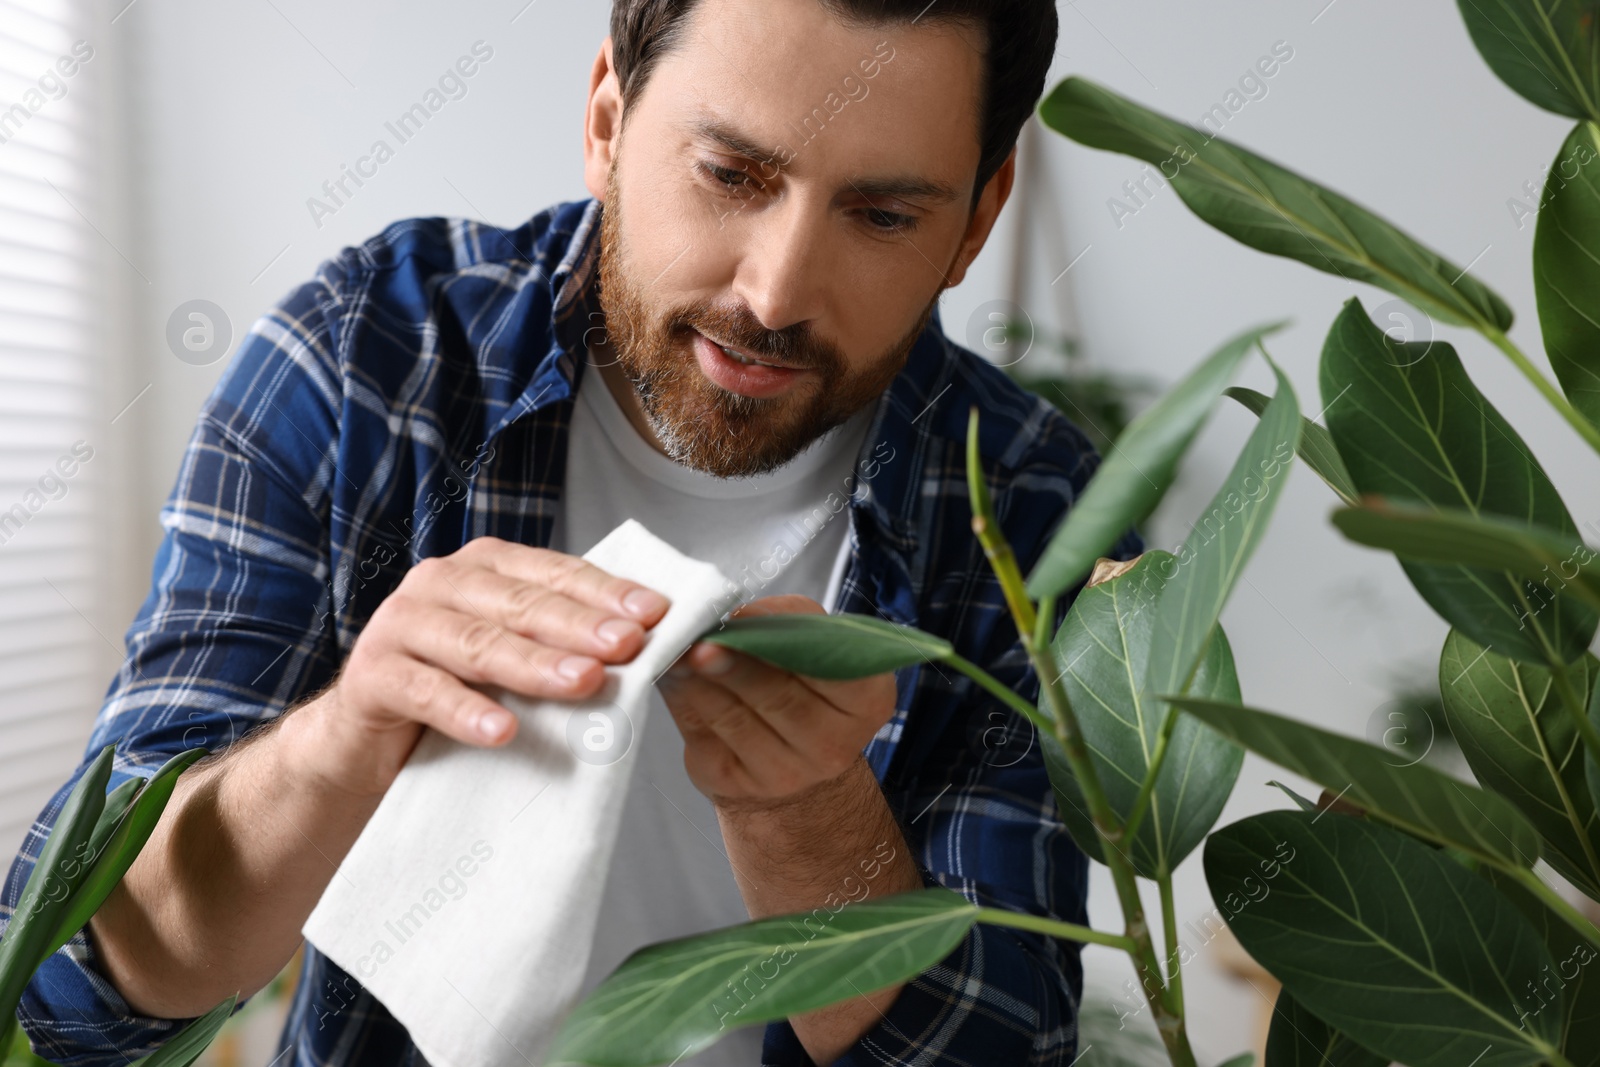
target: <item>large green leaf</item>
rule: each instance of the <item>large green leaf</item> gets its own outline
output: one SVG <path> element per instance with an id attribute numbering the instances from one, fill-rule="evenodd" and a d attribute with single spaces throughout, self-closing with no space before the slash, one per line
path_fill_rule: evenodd
<path id="1" fill-rule="evenodd" d="M 148 840 L 159 820 L 182 772 L 208 753 L 205 748 L 193 748 L 171 757 L 137 792 L 137 797 L 102 842 L 105 847 L 95 847 L 91 853 L 92 867 L 70 900 L 44 956 L 48 956 L 64 944 L 88 922 L 130 867 Z"/>
<path id="2" fill-rule="evenodd" d="M 732 619 L 699 639 L 732 648 L 794 673 L 825 679 L 854 679 L 888 672 L 905 666 L 942 659 L 954 651 L 948 641 L 912 628 L 861 615 L 786 614 Z"/>
<path id="3" fill-rule="evenodd" d="M 1154 635 L 1155 605 L 1168 575 L 1176 572 L 1176 556 L 1151 550 L 1123 575 L 1080 592 L 1053 644 L 1052 653 L 1109 803 L 1119 819 L 1125 822 L 1147 774 L 1167 705 L 1146 695 L 1139 684 L 1149 662 Z M 1127 850 L 1139 874 L 1152 879 L 1174 869 L 1204 838 L 1225 805 L 1242 763 L 1243 751 L 1187 714 L 1177 719 L 1147 813 Z M 1086 855 L 1103 862 L 1101 845 L 1080 789 L 1055 738 L 1041 734 L 1046 764 L 1055 788 L 1064 822 Z M 1191 691 L 1205 697 L 1238 701 L 1239 688 L 1231 651 L 1219 627 L 1195 676 Z"/>
<path id="4" fill-rule="evenodd" d="M 1294 390 L 1276 365 L 1277 393 L 1261 416 L 1229 474 L 1179 550 L 1175 568 L 1155 606 L 1155 637 L 1142 685 L 1147 694 L 1183 693 L 1244 567 L 1260 541 L 1280 497 L 1299 439 L 1301 419 Z"/>
<path id="5" fill-rule="evenodd" d="M 1131 423 L 1118 438 L 1080 498 L 1073 505 L 1028 578 L 1028 593 L 1036 599 L 1059 595 L 1082 579 L 1098 559 L 1132 526 L 1150 512 L 1171 485 L 1178 464 L 1240 362 L 1266 336 L 1282 328 L 1283 323 L 1251 329 L 1226 343 Z"/>
<path id="6" fill-rule="evenodd" d="M 1518 662 L 1485 649 L 1453 630 L 1445 643 L 1438 673 L 1448 725 L 1479 783 L 1515 804 L 1544 839 L 1543 859 L 1592 897 L 1600 897 L 1600 817 L 1587 788 L 1583 747 L 1569 712 L 1562 705 L 1547 668 Z M 1600 672 L 1600 663 L 1590 654 L 1568 670 L 1572 681 L 1586 697 Z"/>
<path id="7" fill-rule="evenodd" d="M 1524 1010 L 1533 1016 L 1553 1009 L 1558 997 L 1564 998 L 1567 1007 L 1565 1024 L 1561 1038 L 1561 1047 L 1575 1067 L 1600 1067 L 1600 967 L 1590 966 L 1600 953 L 1564 920 L 1552 912 L 1527 888 L 1503 873 L 1489 868 L 1479 872 L 1518 908 L 1540 934 L 1554 962 L 1552 971 L 1543 976 L 1532 994 L 1524 988 Z"/>
<path id="8" fill-rule="evenodd" d="M 729 1029 L 781 1019 L 901 983 L 932 967 L 959 944 L 978 917 L 978 909 L 956 893 L 936 888 L 809 913 L 768 918 L 705 934 L 646 947 L 633 954 L 568 1017 L 557 1036 L 547 1062 L 595 1067 L 636 1067 L 672 1063 L 712 1045 Z"/>
<path id="9" fill-rule="evenodd" d="M 1476 46 L 1490 67 L 1509 87 L 1539 107 L 1575 118 L 1600 118 L 1600 48 L 1596 48 L 1600 5 L 1594 0 L 1459 0 L 1460 11 Z"/>
<path id="10" fill-rule="evenodd" d="M 1389 750 L 1277 715 L 1239 705 L 1183 697 L 1173 702 L 1237 743 L 1336 793 L 1339 797 L 1366 810 L 1373 817 L 1391 823 L 1419 837 L 1459 849 L 1489 863 L 1531 867 L 1540 856 L 1540 840 L 1531 826 L 1508 801 L 1449 777 L 1422 763 L 1400 764 Z"/>
<path id="11" fill-rule="evenodd" d="M 1199 218 L 1254 249 L 1294 259 L 1322 271 L 1387 289 L 1442 321 L 1506 331 L 1514 318 L 1506 303 L 1480 282 L 1363 207 L 1326 188 L 1223 139 L 1165 117 L 1092 82 L 1074 76 L 1059 84 L 1040 106 L 1040 117 L 1048 126 L 1084 144 L 1134 156 L 1157 166 Z"/>
<path id="12" fill-rule="evenodd" d="M 1328 427 L 1358 491 L 1511 520 L 1577 540 L 1576 528 L 1555 488 L 1514 430 L 1474 386 L 1451 347 L 1441 342 L 1405 343 L 1388 338 L 1368 317 L 1358 300 L 1352 299 L 1335 322 L 1324 346 L 1320 375 Z M 1481 644 L 1527 662 L 1570 661 L 1582 655 L 1594 635 L 1600 615 L 1560 592 L 1539 603 L 1522 579 L 1503 571 L 1402 561 L 1402 565 L 1418 592 L 1443 618 Z"/>
<path id="13" fill-rule="evenodd" d="M 1561 1004 L 1530 1018 L 1524 1015 L 1523 989 L 1542 979 L 1553 960 L 1537 932 L 1510 901 L 1450 856 L 1382 824 L 1341 815 L 1278 811 L 1252 817 L 1213 833 L 1203 855 L 1208 883 L 1238 941 L 1307 1009 L 1376 1054 L 1415 1067 L 1530 1067 L 1554 1052 L 1563 1022 Z"/>
<path id="14" fill-rule="evenodd" d="M 1549 174 L 1537 221 L 1534 246 L 1535 290 L 1545 350 L 1557 378 L 1574 407 L 1592 423 L 1600 427 L 1600 127 L 1592 121 L 1580 123 L 1570 134 Z"/>
<path id="15" fill-rule="evenodd" d="M 1355 504 L 1357 494 L 1331 437 L 1323 426 L 1303 416 L 1297 454 L 1344 502 Z M 1245 387 L 1233 387 L 1226 390 L 1226 394 L 1258 416 L 1263 414 L 1272 399 L 1263 394 Z"/>
<path id="16" fill-rule="evenodd" d="M 211 1043 L 233 1012 L 237 1001 L 237 996 L 231 996 L 208 1012 L 189 1023 L 154 1053 L 131 1063 L 128 1067 L 190 1067 Z"/>
<path id="17" fill-rule="evenodd" d="M 1333 524 L 1353 542 L 1389 550 L 1406 559 L 1506 571 L 1527 579 L 1524 590 L 1534 608 L 1547 602 L 1552 593 L 1565 592 L 1593 606 L 1600 607 L 1600 562 L 1596 561 L 1597 552 L 1574 538 L 1492 516 L 1477 516 L 1460 509 L 1434 509 L 1369 497 L 1363 506 L 1337 510 L 1332 517 Z"/>
<path id="18" fill-rule="evenodd" d="M 14 1015 L 23 991 L 42 959 L 70 898 L 87 873 L 90 841 L 106 801 L 106 788 L 112 769 L 114 746 L 107 745 L 82 774 L 61 809 L 32 869 L 0 942 L 0 1018 Z"/>
<path id="19" fill-rule="evenodd" d="M 1297 1002 L 1287 990 L 1281 990 L 1275 1005 L 1265 1052 L 1264 1067 L 1389 1067 L 1388 1059 L 1364 1049 L 1344 1034 L 1328 1025 Z"/>

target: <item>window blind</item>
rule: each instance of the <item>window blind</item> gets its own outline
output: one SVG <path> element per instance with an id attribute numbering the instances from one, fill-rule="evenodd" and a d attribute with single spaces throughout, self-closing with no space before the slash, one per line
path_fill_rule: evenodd
<path id="1" fill-rule="evenodd" d="M 101 239 L 90 220 L 96 216 L 93 161 L 92 44 L 86 10 L 70 0 L 0 0 L 0 856 L 9 857 L 44 803 L 77 762 L 103 688 L 104 641 L 92 620 L 97 614 L 96 551 L 95 464 L 98 358 L 94 336 Z"/>

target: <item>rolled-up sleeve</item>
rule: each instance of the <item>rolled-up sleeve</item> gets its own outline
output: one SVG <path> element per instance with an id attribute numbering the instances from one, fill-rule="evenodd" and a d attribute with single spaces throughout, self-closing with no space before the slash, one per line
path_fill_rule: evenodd
<path id="1" fill-rule="evenodd" d="M 201 414 L 162 517 L 164 533 L 154 564 L 151 591 L 126 635 L 126 656 L 96 721 L 84 760 L 35 821 L 10 869 L 0 901 L 0 917 L 9 920 L 46 838 L 71 790 L 93 757 L 107 744 L 117 745 L 112 784 L 153 773 L 169 756 L 201 745 L 216 753 L 333 678 L 339 659 L 328 612 L 327 485 L 337 444 L 337 374 L 326 313 L 332 295 L 319 281 L 302 287 L 253 327 Z M 119 1066 L 156 1047 L 184 1022 L 137 1016 L 104 976 L 91 938 L 81 931 L 44 963 L 26 990 L 17 1016 L 37 1052 L 57 1063 Z"/>

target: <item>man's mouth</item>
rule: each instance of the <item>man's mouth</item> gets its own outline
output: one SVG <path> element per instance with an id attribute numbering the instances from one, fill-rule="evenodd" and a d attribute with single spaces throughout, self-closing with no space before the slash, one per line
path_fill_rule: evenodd
<path id="1" fill-rule="evenodd" d="M 692 340 L 701 371 L 712 382 L 724 389 L 754 399 L 772 398 L 788 391 L 806 372 L 803 368 L 792 367 L 758 357 L 747 351 L 722 344 L 695 330 Z"/>

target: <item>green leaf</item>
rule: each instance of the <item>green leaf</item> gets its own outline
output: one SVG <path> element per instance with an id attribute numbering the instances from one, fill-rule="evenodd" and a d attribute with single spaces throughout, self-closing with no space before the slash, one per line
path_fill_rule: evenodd
<path id="1" fill-rule="evenodd" d="M 701 935 L 649 946 L 633 954 L 586 998 L 561 1027 L 547 1062 L 595 1067 L 638 1067 L 675 1062 L 714 1044 L 728 1029 L 783 1019 L 904 982 L 937 964 L 960 943 L 976 920 L 978 909 L 956 893 L 936 888 L 846 905 L 836 912 L 822 906 L 807 914 L 772 917 Z"/>
<path id="2" fill-rule="evenodd" d="M 107 745 L 83 773 L 61 809 L 35 863 L 0 941 L 0 1018 L 14 1015 L 23 991 L 44 956 L 44 952 L 71 895 L 87 873 L 90 840 L 106 801 L 106 788 L 112 769 L 114 746 Z"/>
<path id="3" fill-rule="evenodd" d="M 1557 491 L 1516 432 L 1474 386 L 1450 345 L 1395 342 L 1371 322 L 1358 300 L 1350 300 L 1330 331 L 1322 354 L 1321 385 L 1329 429 L 1358 491 L 1484 516 L 1494 516 L 1578 540 L 1575 527 Z M 1595 633 L 1600 614 L 1558 592 L 1542 603 L 1531 602 L 1524 581 L 1503 571 L 1402 561 L 1403 568 L 1420 594 L 1444 619 L 1476 641 L 1500 653 L 1529 662 L 1570 661 L 1582 655 Z"/>
<path id="4" fill-rule="evenodd" d="M 1534 830 L 1507 800 L 1460 782 L 1422 763 L 1399 764 L 1388 750 L 1283 717 L 1244 706 L 1183 697 L 1173 702 L 1233 741 L 1314 782 L 1367 811 L 1370 816 L 1392 823 L 1411 834 L 1461 850 L 1488 863 L 1531 867 L 1540 856 L 1540 841 Z"/>
<path id="5" fill-rule="evenodd" d="M 1350 504 L 1355 504 L 1357 495 L 1348 473 L 1327 430 L 1318 423 L 1303 417 L 1297 452 L 1300 457 L 1341 499 Z M 1265 411 L 1271 399 L 1265 395 L 1244 387 L 1231 387 L 1224 392 L 1259 417 Z"/>
<path id="6" fill-rule="evenodd" d="M 1447 722 L 1479 784 L 1515 804 L 1544 840 L 1543 858 L 1591 897 L 1600 897 L 1600 816 L 1587 788 L 1583 747 L 1569 712 L 1563 707 L 1547 668 L 1521 663 L 1486 650 L 1454 630 L 1445 642 L 1438 673 Z M 1587 654 L 1571 671 L 1572 680 L 1586 698 L 1600 673 L 1600 661 Z"/>
<path id="7" fill-rule="evenodd" d="M 1252 1067 L 1255 1059 L 1254 1053 L 1250 1052 L 1245 1052 L 1234 1056 L 1224 1061 L 1219 1067 Z"/>
<path id="8" fill-rule="evenodd" d="M 1179 550 L 1176 569 L 1156 605 L 1155 639 L 1143 683 L 1146 692 L 1156 694 L 1183 693 L 1241 573 L 1265 533 L 1270 516 L 1275 509 L 1299 440 L 1300 415 L 1294 390 L 1276 364 L 1277 394 L 1263 413 L 1231 471 Z"/>
<path id="9" fill-rule="evenodd" d="M 1600 1067 L 1600 968 L 1590 966 L 1600 954 L 1595 948 L 1524 886 L 1501 872 L 1485 868 L 1478 873 L 1513 903 L 1541 936 L 1554 962 L 1552 971 L 1543 976 L 1533 992 L 1523 989 L 1523 1010 L 1533 1015 L 1558 1009 L 1557 997 L 1564 999 L 1567 1010 L 1560 1046 L 1576 1067 Z"/>
<path id="10" fill-rule="evenodd" d="M 954 652 L 948 641 L 912 628 L 861 615 L 785 614 L 733 619 L 699 638 L 748 654 L 780 668 L 809 677 L 839 680 L 867 677 L 914 664 L 939 660 Z"/>
<path id="11" fill-rule="evenodd" d="M 1282 990 L 1277 998 L 1267 1040 L 1264 1067 L 1389 1067 L 1389 1060 L 1361 1047 L 1344 1034 L 1328 1025 L 1296 1001 L 1287 990 Z"/>
<path id="12" fill-rule="evenodd" d="M 1379 1056 L 1415 1067 L 1530 1067 L 1551 1053 L 1562 1029 L 1559 1009 L 1527 1019 L 1528 1030 L 1519 1029 L 1524 1007 L 1519 991 L 1541 979 L 1553 960 L 1536 931 L 1507 899 L 1454 859 L 1388 827 L 1343 815 L 1278 811 L 1251 817 L 1212 834 L 1203 857 L 1208 883 L 1239 942 L 1308 1010 Z"/>
<path id="13" fill-rule="evenodd" d="M 1094 564 L 1129 528 L 1149 514 L 1170 487 L 1178 465 L 1238 365 L 1263 338 L 1283 327 L 1282 323 L 1254 328 L 1230 340 L 1140 415 L 1122 433 L 1052 539 L 1027 580 L 1028 595 L 1038 600 L 1062 594 L 1086 576 Z"/>
<path id="14" fill-rule="evenodd" d="M 1138 684 L 1150 659 L 1155 629 L 1155 603 L 1178 562 L 1169 552 L 1150 551 L 1123 575 L 1080 592 L 1053 644 L 1052 653 L 1109 803 L 1121 822 L 1125 822 L 1146 775 L 1168 705 L 1145 695 Z M 1186 714 L 1175 725 L 1150 804 L 1127 851 L 1138 873 L 1150 879 L 1172 870 L 1204 839 L 1225 805 L 1242 763 L 1243 751 Z M 1055 738 L 1041 733 L 1044 755 L 1065 824 L 1083 852 L 1104 863 L 1100 842 L 1081 791 Z M 1201 696 L 1238 701 L 1239 685 L 1226 635 L 1218 628 L 1191 688 Z"/>
<path id="15" fill-rule="evenodd" d="M 1594 0 L 1460 0 L 1461 14 L 1477 48 L 1493 71 L 1513 90 L 1541 108 L 1575 118 L 1600 118 L 1596 105 L 1600 98 L 1600 58 L 1597 54 L 1596 22 L 1600 7 Z"/>
<path id="16" fill-rule="evenodd" d="M 126 813 L 106 836 L 103 849 L 97 848 L 92 852 L 92 867 L 73 895 L 41 960 L 60 948 L 89 921 L 130 867 L 148 840 L 159 820 L 183 771 L 208 753 L 205 748 L 192 748 L 172 757 L 145 783 Z"/>
<path id="17" fill-rule="evenodd" d="M 1194 212 L 1213 227 L 1257 250 L 1294 259 L 1329 274 L 1381 287 L 1443 321 L 1485 329 L 1508 330 L 1514 317 L 1503 300 L 1459 267 L 1443 259 L 1373 213 L 1338 194 L 1243 148 L 1157 113 L 1092 82 L 1074 76 L 1059 84 L 1041 105 L 1039 115 L 1046 125 L 1083 144 L 1134 156 L 1156 166 Z"/>
<path id="18" fill-rule="evenodd" d="M 1286 795 L 1300 810 L 1314 813 L 1319 810 L 1316 802 L 1300 794 L 1292 788 L 1281 781 L 1269 780 L 1266 784 L 1278 789 Z"/>
<path id="19" fill-rule="evenodd" d="M 1581 123 L 1571 133 L 1551 169 L 1537 219 L 1534 246 L 1534 282 L 1544 346 L 1556 376 L 1572 405 L 1592 423 L 1600 427 L 1600 313 L 1595 296 L 1600 293 L 1600 162 L 1600 129 L 1593 121 Z"/>
<path id="20" fill-rule="evenodd" d="M 203 1015 L 197 1018 L 164 1043 L 159 1050 L 132 1063 L 128 1067 L 190 1067 L 214 1039 L 235 1008 L 238 996 L 231 996 Z"/>
<path id="21" fill-rule="evenodd" d="M 1530 608 L 1541 610 L 1553 593 L 1565 593 L 1600 608 L 1600 562 L 1596 562 L 1597 552 L 1574 538 L 1492 516 L 1476 516 L 1458 509 L 1432 509 L 1370 497 L 1364 506 L 1334 511 L 1332 522 L 1346 537 L 1358 543 L 1388 550 L 1406 559 L 1512 572 L 1527 580 L 1523 587 Z"/>

